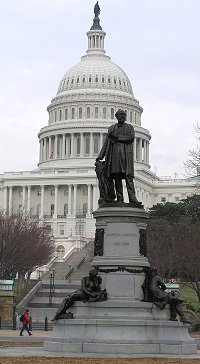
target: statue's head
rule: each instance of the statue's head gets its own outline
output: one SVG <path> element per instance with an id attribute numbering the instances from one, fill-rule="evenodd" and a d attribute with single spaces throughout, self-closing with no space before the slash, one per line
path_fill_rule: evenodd
<path id="1" fill-rule="evenodd" d="M 92 268 L 91 270 L 90 268 L 89 275 L 89 276 L 94 278 L 95 277 L 97 276 L 98 272 L 96 268 Z"/>
<path id="2" fill-rule="evenodd" d="M 126 120 L 126 112 L 124 110 L 120 109 L 116 112 L 115 116 L 120 124 L 123 124 Z"/>

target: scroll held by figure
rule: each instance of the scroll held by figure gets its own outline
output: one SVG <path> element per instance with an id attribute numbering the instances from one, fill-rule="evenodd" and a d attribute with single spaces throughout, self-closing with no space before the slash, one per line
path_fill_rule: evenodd
<path id="1" fill-rule="evenodd" d="M 110 126 L 104 143 L 95 163 L 97 176 L 99 181 L 100 197 L 100 203 L 105 202 L 114 202 L 116 197 L 118 202 L 124 202 L 122 179 L 125 180 L 129 199 L 129 203 L 131 203 L 138 207 L 142 205 L 137 199 L 135 193 L 135 189 L 133 180 L 134 176 L 133 144 L 135 134 L 133 126 L 125 122 L 126 120 L 126 111 L 119 109 L 115 115 L 118 122 Z M 100 162 L 104 159 L 105 157 L 105 162 Z"/>
<path id="2" fill-rule="evenodd" d="M 182 300 L 173 292 L 166 292 L 166 286 L 162 279 L 158 276 L 156 268 L 145 267 L 144 269 L 146 274 L 144 282 L 142 286 L 144 297 L 143 301 L 148 302 L 152 302 L 161 309 L 161 310 L 165 308 L 168 303 L 170 307 L 171 318 L 170 316 L 170 321 L 177 321 L 177 315 L 179 315 L 181 322 L 186 323 L 191 323 L 187 319 L 185 315 L 181 306 Z"/>
<path id="3" fill-rule="evenodd" d="M 67 312 L 68 309 L 73 305 L 75 301 L 92 302 L 106 301 L 107 299 L 107 294 L 105 289 L 101 291 L 101 287 L 100 287 L 102 280 L 100 276 L 98 276 L 98 270 L 94 268 L 89 271 L 89 276 L 83 277 L 81 281 L 81 288 L 66 297 L 63 301 L 61 305 L 55 315 L 52 321 L 60 319 L 69 319 L 73 318 L 73 314 L 71 312 Z"/>

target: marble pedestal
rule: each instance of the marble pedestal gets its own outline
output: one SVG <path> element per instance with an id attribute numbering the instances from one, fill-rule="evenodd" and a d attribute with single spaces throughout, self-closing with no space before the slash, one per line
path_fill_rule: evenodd
<path id="1" fill-rule="evenodd" d="M 169 307 L 162 311 L 153 304 L 148 302 L 142 302 L 143 294 L 141 286 L 144 281 L 145 275 L 142 269 L 150 265 L 146 256 L 145 236 L 146 222 L 149 214 L 141 208 L 135 208 L 125 204 L 121 206 L 102 207 L 93 213 L 96 220 L 95 255 L 92 261 L 91 265 L 98 268 L 102 281 L 102 288 L 107 290 L 108 298 L 106 302 L 85 303 L 77 302 L 69 309 L 74 315 L 74 319 L 54 321 L 52 335 L 44 344 L 45 350 L 52 351 L 78 353 L 137 354 L 193 354 L 197 352 L 197 346 L 188 333 L 188 324 L 184 324 L 178 321 L 170 321 Z"/>

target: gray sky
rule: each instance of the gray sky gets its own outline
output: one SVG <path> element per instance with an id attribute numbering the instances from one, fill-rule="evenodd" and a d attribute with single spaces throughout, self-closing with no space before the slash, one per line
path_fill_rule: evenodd
<path id="1" fill-rule="evenodd" d="M 183 163 L 187 158 L 188 150 L 196 146 L 197 142 L 193 126 L 200 118 L 200 23 L 199 19 L 200 9 L 200 0 L 99 0 L 101 25 L 107 34 L 105 42 L 106 54 L 126 72 L 132 84 L 134 94 L 144 109 L 142 117 L 142 125 L 149 130 L 152 136 L 150 148 L 150 162 L 153 172 L 156 166 L 158 176 L 174 176 L 175 171 L 181 179 L 184 173 Z M 80 61 L 87 48 L 86 32 L 90 29 L 94 17 L 93 8 L 96 0 L 7 0 L 0 3 L 1 20 L 0 25 L 0 149 L 1 155 L 0 172 L 7 171 L 30 170 L 36 168 L 38 162 L 39 146 L 37 134 L 42 126 L 47 125 L 48 116 L 46 108 L 50 101 L 56 94 L 59 82 L 69 68 Z"/>

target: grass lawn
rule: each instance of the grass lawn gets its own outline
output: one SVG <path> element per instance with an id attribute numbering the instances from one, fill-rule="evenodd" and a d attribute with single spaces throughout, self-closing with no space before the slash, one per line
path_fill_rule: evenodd
<path id="1" fill-rule="evenodd" d="M 194 306 L 195 306 L 196 310 L 198 310 L 200 313 L 200 303 L 198 302 L 198 298 L 196 292 L 189 287 L 188 287 L 184 285 L 180 285 L 180 290 L 181 296 L 184 300 L 185 302 L 190 301 L 191 301 Z"/>

